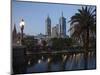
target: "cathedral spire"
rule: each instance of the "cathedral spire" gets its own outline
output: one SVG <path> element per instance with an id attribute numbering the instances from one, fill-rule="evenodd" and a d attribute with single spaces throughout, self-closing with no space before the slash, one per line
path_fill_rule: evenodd
<path id="1" fill-rule="evenodd" d="M 16 24 L 14 24 L 14 27 L 13 32 L 16 33 L 17 32 L 16 29 Z"/>
<path id="2" fill-rule="evenodd" d="M 16 25 L 14 24 L 13 32 L 12 33 L 13 43 L 16 43 L 17 38 L 17 34 Z"/>

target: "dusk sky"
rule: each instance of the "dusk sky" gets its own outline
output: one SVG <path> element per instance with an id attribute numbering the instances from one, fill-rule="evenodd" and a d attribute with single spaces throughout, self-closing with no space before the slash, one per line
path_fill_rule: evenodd
<path id="1" fill-rule="evenodd" d="M 59 19 L 61 16 L 62 11 L 63 13 L 63 15 L 66 19 L 66 30 L 67 28 L 66 33 L 68 35 L 71 33 L 69 32 L 68 31 L 68 30 L 70 26 L 68 22 L 69 21 L 71 16 L 75 14 L 77 11 L 77 9 L 79 9 L 82 7 L 77 5 L 59 4 L 44 3 L 28 2 L 19 2 L 13 1 L 12 4 L 12 27 L 14 26 L 14 22 L 16 24 L 17 32 L 20 32 L 19 24 L 22 18 L 24 19 L 25 23 L 24 33 L 30 35 L 36 35 L 40 33 L 46 34 L 45 33 L 45 20 L 47 17 L 49 13 L 50 19 L 51 17 L 52 27 L 59 23 Z"/>

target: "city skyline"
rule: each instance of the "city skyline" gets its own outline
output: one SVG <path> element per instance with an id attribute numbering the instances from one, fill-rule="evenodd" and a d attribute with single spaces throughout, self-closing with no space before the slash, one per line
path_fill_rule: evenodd
<path id="1" fill-rule="evenodd" d="M 11 16 L 12 14 L 11 22 L 12 26 L 12 42 L 11 40 L 12 46 L 12 59 L 11 74 L 19 74 L 38 73 L 66 71 L 85 70 L 89 70 L 96 69 L 96 6 L 88 5 L 75 5 L 51 3 L 33 2 L 29 2 L 17 1 L 13 0 L 12 3 L 12 11 Z"/>
<path id="2" fill-rule="evenodd" d="M 59 19 L 61 16 L 63 11 L 63 15 L 66 19 L 66 34 L 69 35 L 70 33 L 71 32 L 68 32 L 68 28 L 69 30 L 70 26 L 68 22 L 69 21 L 71 16 L 75 14 L 77 11 L 78 8 L 79 10 L 81 6 L 77 5 L 70 5 L 58 4 L 44 3 L 28 2 L 14 2 L 13 0 L 12 4 L 13 8 L 12 6 L 12 29 L 15 23 L 16 25 L 17 31 L 20 32 L 19 24 L 22 18 L 23 18 L 25 22 L 25 26 L 24 33 L 28 35 L 36 35 L 40 33 L 45 34 L 45 21 L 48 15 L 48 13 L 51 19 L 51 28 L 55 26 L 57 25 L 55 24 L 59 24 Z"/>

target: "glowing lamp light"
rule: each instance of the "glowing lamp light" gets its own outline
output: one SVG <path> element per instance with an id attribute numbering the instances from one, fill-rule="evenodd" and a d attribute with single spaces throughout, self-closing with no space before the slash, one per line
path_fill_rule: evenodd
<path id="1" fill-rule="evenodd" d="M 20 23 L 20 27 L 26 26 L 25 25 L 25 23 L 23 19 L 22 19 Z"/>

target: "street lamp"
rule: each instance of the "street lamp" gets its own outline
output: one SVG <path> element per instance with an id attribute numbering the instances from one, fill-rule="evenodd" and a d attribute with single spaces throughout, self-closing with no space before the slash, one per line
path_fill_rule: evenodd
<path id="1" fill-rule="evenodd" d="M 23 32 L 25 24 L 24 20 L 22 19 L 20 23 L 21 33 L 21 44 L 23 44 Z"/>

